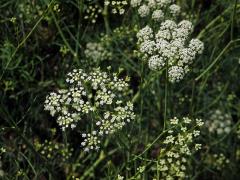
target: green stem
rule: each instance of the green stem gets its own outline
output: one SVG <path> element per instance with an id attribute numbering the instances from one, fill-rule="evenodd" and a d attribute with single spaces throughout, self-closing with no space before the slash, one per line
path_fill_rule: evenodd
<path id="1" fill-rule="evenodd" d="M 101 151 L 99 156 L 97 160 L 95 162 L 89 169 L 85 171 L 83 175 L 81 176 L 80 180 L 84 180 L 88 178 L 85 177 L 88 177 L 94 170 L 105 158 L 110 156 L 116 152 L 116 150 L 111 150 L 113 151 L 110 151 L 106 156 L 103 151 Z"/>
<path id="2" fill-rule="evenodd" d="M 198 39 L 203 37 L 207 30 L 211 28 L 214 24 L 224 16 L 224 14 L 233 9 L 231 8 L 233 7 L 228 7 L 230 8 L 227 8 L 224 12 L 219 15 L 214 19 L 201 31 L 197 37 Z M 238 7 L 236 4 L 236 9 Z"/>
<path id="3" fill-rule="evenodd" d="M 55 0 L 52 0 L 49 4 L 47 9 L 46 9 L 42 15 L 36 23 L 31 30 L 23 39 L 18 45 L 12 54 L 10 59 L 3 70 L 1 76 L 0 75 L 0 80 L 1 80 L 10 63 L 15 56 L 19 49 L 25 44 L 27 40 L 32 34 L 35 30 L 39 24 L 45 16 L 49 10 L 50 8 L 51 10 L 52 5 L 54 1 Z"/>
<path id="4" fill-rule="evenodd" d="M 142 80 L 143 83 L 141 85 L 141 90 L 142 90 L 149 86 L 151 83 L 153 81 L 160 76 L 165 69 L 162 69 L 162 70 L 156 73 L 154 71 L 153 76 L 151 73 L 151 77 L 143 82 Z M 139 99 L 140 95 L 140 91 L 138 91 L 134 96 L 132 99 L 132 103 L 134 103 Z"/>
<path id="5" fill-rule="evenodd" d="M 106 156 L 103 151 L 101 151 L 99 157 L 91 167 L 86 171 L 84 173 L 80 179 L 80 180 L 84 180 L 88 175 L 89 177 L 89 175 L 99 164 L 103 159 L 105 159 Z"/>
<path id="6" fill-rule="evenodd" d="M 230 37 L 232 41 L 234 37 L 234 24 L 236 12 L 237 6 L 237 1 L 239 0 L 235 0 L 235 3 L 233 12 L 231 22 L 232 20 L 231 25 L 231 32 Z"/>
<path id="7" fill-rule="evenodd" d="M 230 41 L 224 48 L 214 61 L 208 66 L 206 70 L 199 75 L 195 80 L 196 81 L 197 81 L 201 78 L 211 69 L 212 69 L 212 68 L 219 60 L 224 54 L 231 46 L 233 43 L 240 41 L 240 39 L 238 39 L 234 41 Z"/>
<path id="8" fill-rule="evenodd" d="M 165 89 L 164 104 L 164 126 L 163 130 L 165 130 L 166 126 L 167 114 L 167 107 L 168 103 L 167 105 L 168 101 L 168 63 L 167 61 L 166 75 L 165 73 L 166 77 L 165 76 L 166 80 Z"/>
<path id="9" fill-rule="evenodd" d="M 191 100 L 191 110 L 190 114 L 191 112 L 191 118 L 193 116 L 194 106 L 194 102 L 193 104 L 194 100 L 195 88 L 195 81 L 191 82 L 193 83 L 192 86 Z"/>
<path id="10" fill-rule="evenodd" d="M 63 33 L 63 32 L 60 27 L 58 23 L 55 15 L 53 11 L 51 9 L 50 11 L 51 13 L 55 24 L 61 37 L 63 41 L 70 51 L 74 58 L 75 57 L 78 55 L 76 53 L 72 48 L 68 42 L 66 38 Z"/>
<path id="11" fill-rule="evenodd" d="M 129 162 L 134 161 L 140 157 L 148 151 L 161 137 L 170 130 L 174 128 L 175 127 L 171 127 L 167 129 L 162 131 L 158 136 L 158 137 L 155 138 L 151 144 L 149 144 L 143 152 L 133 158 L 133 159 Z"/>
<path id="12" fill-rule="evenodd" d="M 110 28 L 108 20 L 108 6 L 104 5 L 103 11 L 102 16 L 103 14 L 104 22 L 107 35 L 108 34 L 110 34 Z"/>

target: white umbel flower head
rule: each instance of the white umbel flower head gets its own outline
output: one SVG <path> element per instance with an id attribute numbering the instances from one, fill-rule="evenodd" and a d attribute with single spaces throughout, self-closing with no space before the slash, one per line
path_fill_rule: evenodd
<path id="1" fill-rule="evenodd" d="M 187 65 L 192 63 L 194 59 L 196 54 L 192 49 L 188 48 L 182 48 L 181 50 L 180 48 L 179 54 L 179 58 L 178 65 L 181 66 Z"/>
<path id="2" fill-rule="evenodd" d="M 146 40 L 151 40 L 149 39 L 153 38 L 153 32 L 152 28 L 148 27 L 150 26 L 146 26 L 140 30 L 137 34 L 138 41 L 141 42 L 145 41 Z"/>
<path id="3" fill-rule="evenodd" d="M 155 49 L 155 42 L 150 40 L 146 41 L 144 41 L 144 42 L 140 44 L 140 52 L 145 53 L 151 55 L 152 55 Z"/>
<path id="4" fill-rule="evenodd" d="M 157 7 L 155 6 L 157 5 L 155 0 L 148 0 L 148 7 L 153 8 Z"/>
<path id="5" fill-rule="evenodd" d="M 169 6 L 172 2 L 172 0 L 156 0 L 157 5 L 161 7 L 162 8 Z"/>
<path id="6" fill-rule="evenodd" d="M 173 83 L 182 80 L 185 75 L 190 71 L 190 66 L 193 62 L 197 55 L 202 54 L 204 47 L 203 43 L 199 39 L 194 39 L 190 40 L 190 34 L 193 30 L 193 26 L 191 22 L 186 20 L 181 21 L 178 25 L 174 20 L 164 20 L 161 24 L 158 30 L 154 31 L 151 27 L 147 26 L 139 31 L 137 35 L 138 40 L 139 50 L 144 60 L 148 59 L 148 65 L 151 70 L 159 70 L 168 64 L 168 76 L 169 81 Z"/>
<path id="7" fill-rule="evenodd" d="M 152 70 L 159 70 L 164 67 L 165 63 L 165 59 L 162 57 L 158 55 L 153 55 L 155 56 L 151 56 L 148 62 L 149 68 Z"/>
<path id="8" fill-rule="evenodd" d="M 131 0 L 130 4 L 131 4 L 132 7 L 137 7 L 141 5 L 141 1 L 143 0 Z"/>
<path id="9" fill-rule="evenodd" d="M 166 29 L 164 30 L 159 30 L 156 35 L 157 42 L 158 41 L 165 40 L 170 41 L 172 39 L 172 35 L 170 31 L 171 30 Z"/>
<path id="10" fill-rule="evenodd" d="M 156 10 L 154 11 L 153 11 L 152 15 L 152 19 L 157 22 L 161 22 L 159 21 L 163 20 L 164 16 L 164 14 L 162 10 Z"/>
<path id="11" fill-rule="evenodd" d="M 170 12 L 174 17 L 178 16 L 180 14 L 181 10 L 180 6 L 176 5 L 177 4 L 173 4 L 169 6 Z"/>
<path id="12" fill-rule="evenodd" d="M 198 54 L 202 54 L 204 49 L 204 45 L 203 42 L 197 39 L 193 39 L 190 41 L 189 48 L 193 51 L 194 51 Z"/>
<path id="13" fill-rule="evenodd" d="M 173 83 L 178 82 L 183 79 L 184 75 L 184 69 L 182 67 L 178 66 L 173 66 L 169 68 L 168 73 L 169 77 L 169 81 Z"/>
<path id="14" fill-rule="evenodd" d="M 177 28 L 177 26 L 176 22 L 175 22 L 171 20 L 167 20 L 163 22 L 162 21 L 160 28 L 160 30 L 171 30 L 171 31 Z"/>
<path id="15" fill-rule="evenodd" d="M 190 33 L 194 32 L 193 31 L 193 26 L 192 22 L 191 22 L 187 20 L 183 20 L 178 24 L 178 28 L 183 29 L 189 32 Z"/>
<path id="16" fill-rule="evenodd" d="M 150 8 L 146 5 L 145 4 L 141 6 L 140 6 L 138 10 L 138 12 L 140 16 L 140 17 L 144 17 L 148 16 L 150 12 Z"/>
<path id="17" fill-rule="evenodd" d="M 85 151 L 94 150 L 99 149 L 101 140 L 103 139 L 104 135 L 108 135 L 113 134 L 124 127 L 129 122 L 135 118 L 133 111 L 133 103 L 126 101 L 126 96 L 129 92 L 127 80 L 118 78 L 116 74 L 109 75 L 105 72 L 101 72 L 99 68 L 86 73 L 81 69 L 76 69 L 69 73 L 68 73 L 66 81 L 68 85 L 66 89 L 61 89 L 56 92 L 50 93 L 46 98 L 44 108 L 49 111 L 52 116 L 57 116 L 57 124 L 64 130 L 68 128 L 74 129 L 83 120 L 81 120 L 83 116 L 86 120 L 89 116 L 89 121 L 93 121 L 92 123 L 88 124 L 88 121 L 83 122 L 92 127 L 92 132 L 82 134 L 83 140 L 81 144 Z"/>

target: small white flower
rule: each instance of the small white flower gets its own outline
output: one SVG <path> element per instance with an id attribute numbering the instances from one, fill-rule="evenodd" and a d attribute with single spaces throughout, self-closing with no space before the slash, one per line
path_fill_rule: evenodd
<path id="1" fill-rule="evenodd" d="M 118 175 L 117 178 L 117 180 L 124 180 L 124 177 L 120 175 Z"/>
<path id="2" fill-rule="evenodd" d="M 104 2 L 104 5 L 107 6 L 110 4 L 110 0 L 109 2 L 108 0 Z"/>
<path id="3" fill-rule="evenodd" d="M 174 117 L 173 119 L 170 119 L 170 124 L 177 125 L 179 121 L 178 118 Z"/>
<path id="4" fill-rule="evenodd" d="M 203 119 L 196 119 L 196 122 L 199 127 L 203 126 L 204 124 L 205 123 L 201 120 Z"/>

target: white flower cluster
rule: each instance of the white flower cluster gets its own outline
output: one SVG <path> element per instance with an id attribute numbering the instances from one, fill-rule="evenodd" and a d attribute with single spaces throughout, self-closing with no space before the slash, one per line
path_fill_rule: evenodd
<path id="1" fill-rule="evenodd" d="M 154 11 L 153 11 L 152 15 L 152 19 L 155 21 L 160 21 L 164 19 L 164 14 L 162 10 L 156 10 Z"/>
<path id="2" fill-rule="evenodd" d="M 105 0 L 104 3 L 106 6 L 110 6 L 111 8 L 112 13 L 115 14 L 120 14 L 120 15 L 124 14 L 125 10 L 125 8 L 128 4 L 128 1 L 126 0 Z"/>
<path id="3" fill-rule="evenodd" d="M 118 174 L 117 179 L 118 180 L 124 180 L 124 177 Z"/>
<path id="4" fill-rule="evenodd" d="M 173 4 L 169 6 L 170 13 L 174 16 L 178 16 L 180 14 L 181 10 L 180 6 L 176 5 L 177 4 Z"/>
<path id="5" fill-rule="evenodd" d="M 68 84 L 68 89 L 61 89 L 56 92 L 52 92 L 46 97 L 45 104 L 45 110 L 48 110 L 52 116 L 57 115 L 57 123 L 61 126 L 63 130 L 70 127 L 75 128 L 80 119 L 92 121 L 91 126 L 92 131 L 89 133 L 82 133 L 83 142 L 81 144 L 86 152 L 92 149 L 99 149 L 99 145 L 104 135 L 112 134 L 121 129 L 128 122 L 129 122 L 135 118 L 133 111 L 133 105 L 130 101 L 124 103 L 124 99 L 129 91 L 127 80 L 118 78 L 116 74 L 110 76 L 105 72 L 100 71 L 100 69 L 95 69 L 89 73 L 85 73 L 82 69 L 75 69 L 67 75 L 66 81 Z"/>
<path id="6" fill-rule="evenodd" d="M 86 48 L 84 52 L 86 57 L 87 58 L 94 61 L 95 62 L 97 62 L 109 59 L 112 57 L 112 53 L 106 50 L 106 49 L 102 43 L 90 42 L 86 44 Z"/>
<path id="7" fill-rule="evenodd" d="M 187 177 L 188 166 L 190 161 L 189 159 L 193 153 L 201 149 L 201 144 L 197 144 L 195 141 L 200 134 L 200 130 L 199 129 L 203 124 L 202 120 L 199 119 L 193 120 L 185 116 L 181 121 L 176 117 L 170 120 L 171 127 L 168 129 L 167 135 L 163 141 L 163 146 L 158 157 L 159 165 L 157 169 L 160 173 L 161 179 L 183 179 Z"/>
<path id="8" fill-rule="evenodd" d="M 93 23 L 96 23 L 96 21 L 100 13 L 102 13 L 102 10 L 100 6 L 96 4 L 94 5 L 88 5 L 85 13 L 86 13 L 84 17 L 84 19 L 90 20 L 92 24 Z"/>
<path id="9" fill-rule="evenodd" d="M 229 114 L 226 114 L 219 110 L 214 110 L 216 111 L 209 113 L 211 114 L 209 118 L 206 122 L 206 124 L 205 124 L 208 129 L 208 131 L 212 134 L 222 135 L 229 134 L 232 128 L 232 124 L 231 117 Z"/>
<path id="10" fill-rule="evenodd" d="M 111 13 L 116 14 L 122 15 L 124 14 L 126 10 L 125 10 L 128 4 L 128 1 L 126 0 L 104 0 L 104 7 L 103 7 L 99 4 L 102 4 L 102 1 L 90 1 L 84 5 L 86 6 L 85 12 L 84 19 L 90 20 L 92 24 L 93 23 L 96 23 L 97 19 L 99 16 L 100 15 L 105 15 L 105 10 L 109 9 L 107 8 L 111 9 Z"/>
<path id="11" fill-rule="evenodd" d="M 161 21 L 168 15 L 170 15 L 170 17 L 176 17 L 180 14 L 181 10 L 180 6 L 173 4 L 173 1 L 171 0 L 131 0 L 131 2 L 130 3 L 133 8 L 138 8 L 138 13 L 140 17 L 146 17 L 150 15 L 154 21 L 160 22 Z"/>
<path id="12" fill-rule="evenodd" d="M 141 1 L 143 0 L 131 0 L 130 4 L 131 4 L 132 7 L 137 7 L 141 5 Z"/>
<path id="13" fill-rule="evenodd" d="M 179 82 L 185 75 L 189 71 L 189 67 L 192 63 L 196 56 L 202 54 L 204 48 L 204 44 L 198 39 L 193 39 L 189 40 L 189 37 L 193 30 L 193 26 L 190 21 L 184 20 L 177 24 L 171 20 L 165 20 L 160 26 L 156 34 L 151 27 L 147 26 L 141 29 L 137 34 L 139 49 L 144 58 L 148 60 L 148 64 L 150 69 L 155 70 L 160 70 L 164 68 L 168 68 L 168 77 L 171 82 Z"/>
<path id="14" fill-rule="evenodd" d="M 149 15 L 150 11 L 149 7 L 148 6 L 144 4 L 145 5 L 140 6 L 138 10 L 138 12 L 141 17 L 145 17 Z"/>

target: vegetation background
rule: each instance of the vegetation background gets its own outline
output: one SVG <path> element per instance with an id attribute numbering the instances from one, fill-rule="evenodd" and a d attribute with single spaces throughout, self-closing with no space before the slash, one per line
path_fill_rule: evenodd
<path id="1" fill-rule="evenodd" d="M 192 169 L 192 179 L 237 179 L 240 175 L 240 140 L 237 133 L 240 120 L 240 7 L 238 0 L 176 0 L 186 14 L 182 15 L 192 21 L 195 26 L 194 34 L 204 42 L 205 48 L 203 55 L 194 62 L 192 71 L 180 83 L 168 84 L 166 93 L 165 77 L 150 72 L 146 65 L 133 54 L 136 49 L 136 32 L 142 24 L 133 9 L 127 6 L 125 14 L 121 16 L 105 12 L 97 17 L 96 23 L 92 23 L 92 19 L 85 19 L 88 7 L 95 3 L 103 6 L 102 1 L 66 0 L 0 0 L 0 123 L 0 148 L 1 164 L 0 179 L 109 179 L 117 179 L 119 174 L 127 179 L 152 179 L 151 168 L 140 158 L 155 159 L 160 150 L 158 137 L 162 131 L 164 118 L 188 116 L 193 118 L 200 117 L 206 121 L 217 108 L 230 116 L 232 127 L 230 133 L 224 136 L 210 136 L 205 130 L 202 135 L 201 142 L 203 146 L 202 153 L 193 157 L 195 165 Z M 101 150 L 97 152 L 84 153 L 80 145 L 81 139 L 79 131 L 68 131 L 62 132 L 55 120 L 44 109 L 44 100 L 48 93 L 64 86 L 65 76 L 70 70 L 77 68 L 90 69 L 94 66 L 98 66 L 107 71 L 107 67 L 111 65 L 111 71 L 119 73 L 122 77 L 129 76 L 137 119 L 126 128 L 114 136 L 106 140 Z M 86 57 L 84 50 L 88 42 L 101 42 L 112 54 L 111 60 L 93 62 Z M 219 169 L 213 167 L 210 162 L 206 164 L 202 158 L 212 153 L 223 154 L 231 162 Z M 147 168 L 142 171 L 139 166 Z"/>

